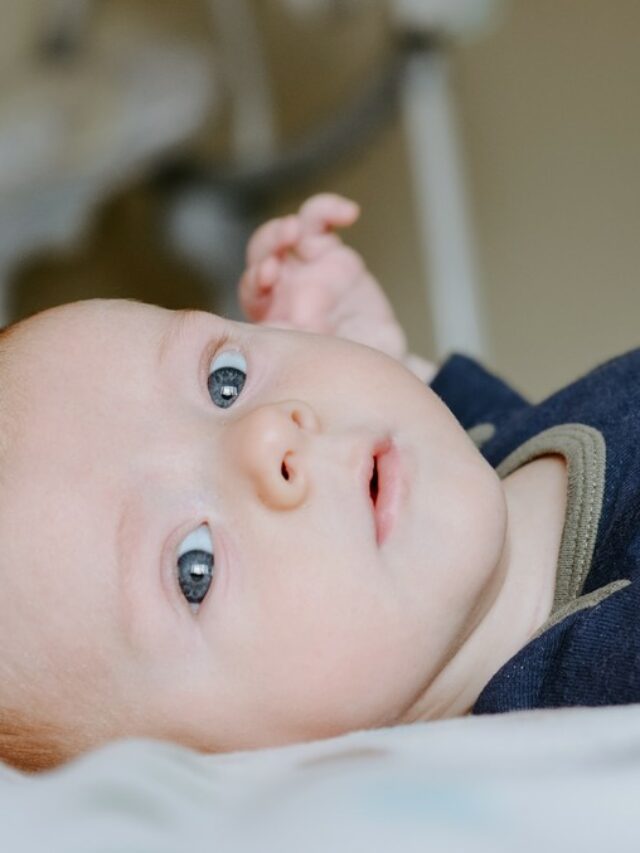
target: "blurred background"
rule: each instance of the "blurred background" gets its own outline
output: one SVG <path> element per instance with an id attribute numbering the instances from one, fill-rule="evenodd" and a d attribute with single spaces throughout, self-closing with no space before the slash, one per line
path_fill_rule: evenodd
<path id="1" fill-rule="evenodd" d="M 535 400 L 604 359 L 640 343 L 640 164 L 640 4 L 635 0 L 35 0 L 0 0 L 0 316 L 5 323 L 58 303 L 95 296 L 132 297 L 173 307 L 196 306 L 239 317 L 234 293 L 248 235 L 259 221 L 294 209 L 309 194 L 330 189 L 356 199 L 364 210 L 360 221 L 346 236 L 384 285 L 417 353 L 439 359 L 454 348 L 478 356 Z"/>

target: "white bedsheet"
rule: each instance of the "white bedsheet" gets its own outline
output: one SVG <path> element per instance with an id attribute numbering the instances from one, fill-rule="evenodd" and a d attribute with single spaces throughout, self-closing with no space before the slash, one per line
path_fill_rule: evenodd
<path id="1" fill-rule="evenodd" d="M 0 850 L 5 851 L 83 851 L 277 851 L 283 853 L 326 851 L 392 851 L 398 853 L 433 851 L 594 851 L 612 853 L 640 850 L 640 705 L 612 708 L 545 711 L 462 719 L 351 734 L 340 738 L 277 749 L 204 757 L 179 747 L 140 739 L 117 742 L 86 756 L 55 772 L 29 777 L 4 768 L 0 774 Z"/>

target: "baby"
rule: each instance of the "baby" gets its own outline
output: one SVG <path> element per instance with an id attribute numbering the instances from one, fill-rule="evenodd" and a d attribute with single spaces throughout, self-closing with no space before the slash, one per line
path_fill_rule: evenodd
<path id="1" fill-rule="evenodd" d="M 357 206 L 335 195 L 308 200 L 297 215 L 266 224 L 252 237 L 239 296 L 252 326 L 197 311 L 177 312 L 126 301 L 89 301 L 49 310 L 5 330 L 0 341 L 1 405 L 0 573 L 0 758 L 26 770 L 50 767 L 112 738 L 130 735 L 169 739 L 206 752 L 273 746 L 367 728 L 519 707 L 640 700 L 626 645 L 622 686 L 606 688 L 611 670 L 602 669 L 595 702 L 575 690 L 560 696 L 553 685 L 593 684 L 590 656 L 624 620 L 613 608 L 594 622 L 593 650 L 567 631 L 633 590 L 638 487 L 636 454 L 627 441 L 626 465 L 605 473 L 605 451 L 636 424 L 638 355 L 628 356 L 535 407 L 468 359 L 453 357 L 440 369 L 406 353 L 405 339 L 382 292 L 357 255 L 342 244 L 333 230 L 356 220 Z M 563 657 L 562 678 L 554 676 L 557 647 L 569 659 L 568 643 L 577 643 L 575 673 Z M 637 624 L 637 601 L 624 599 Z M 624 381 L 624 396 L 611 390 Z"/>

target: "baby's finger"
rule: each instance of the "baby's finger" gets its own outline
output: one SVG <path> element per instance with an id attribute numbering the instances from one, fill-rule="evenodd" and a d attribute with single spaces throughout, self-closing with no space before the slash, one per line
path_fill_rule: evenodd
<path id="1" fill-rule="evenodd" d="M 281 263 L 279 259 L 273 255 L 269 255 L 265 260 L 258 264 L 256 274 L 256 285 L 259 290 L 264 291 L 271 289 L 277 281 L 281 268 Z"/>
<path id="2" fill-rule="evenodd" d="M 250 239 L 247 249 L 247 262 L 249 266 L 256 265 L 270 255 L 283 253 L 294 247 L 300 234 L 300 224 L 297 216 L 293 215 L 271 220 L 257 229 Z"/>
<path id="3" fill-rule="evenodd" d="M 249 267 L 241 276 L 238 286 L 238 297 L 241 308 L 245 316 L 250 320 L 255 320 L 254 311 L 256 287 L 256 267 Z"/>
<path id="4" fill-rule="evenodd" d="M 339 227 L 345 227 L 355 223 L 360 213 L 360 208 L 356 203 L 339 195 L 330 193 L 324 193 L 312 197 L 302 205 L 298 214 L 304 231 L 320 233 Z"/>
<path id="5" fill-rule="evenodd" d="M 312 261 L 317 259 L 326 253 L 342 245 L 339 237 L 332 233 L 319 233 L 313 232 L 309 234 L 303 234 L 296 247 L 295 253 L 302 261 Z"/>
<path id="6" fill-rule="evenodd" d="M 248 319 L 255 322 L 261 320 L 265 315 L 271 303 L 273 287 L 279 273 L 279 263 L 274 257 L 269 257 L 260 265 L 249 267 L 242 276 L 239 285 L 238 295 L 241 308 Z"/>

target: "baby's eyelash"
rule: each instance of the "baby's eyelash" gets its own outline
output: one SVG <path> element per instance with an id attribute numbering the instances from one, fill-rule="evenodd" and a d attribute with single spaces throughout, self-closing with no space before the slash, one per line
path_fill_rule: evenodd
<path id="1" fill-rule="evenodd" d="M 232 339 L 232 335 L 228 330 L 224 330 L 216 339 L 208 344 L 204 349 L 201 361 L 200 370 L 201 383 L 204 390 L 208 395 L 208 388 L 209 368 L 213 359 L 215 358 L 217 354 L 227 347 L 231 345 Z"/>

